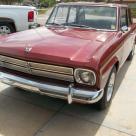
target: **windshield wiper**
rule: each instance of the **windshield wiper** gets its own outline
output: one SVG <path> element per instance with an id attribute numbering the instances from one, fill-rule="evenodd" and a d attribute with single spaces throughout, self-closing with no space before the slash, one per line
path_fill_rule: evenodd
<path id="1" fill-rule="evenodd" d="M 97 29 L 86 25 L 78 24 L 69 24 L 69 26 L 79 27 L 92 29 L 96 30 Z"/>
<path id="2" fill-rule="evenodd" d="M 71 26 L 80 27 L 91 28 L 89 26 L 80 24 L 69 24 Z"/>
<path id="3" fill-rule="evenodd" d="M 53 22 L 54 23 L 48 23 L 45 25 L 52 25 L 56 26 L 65 27 L 64 25 Z"/>

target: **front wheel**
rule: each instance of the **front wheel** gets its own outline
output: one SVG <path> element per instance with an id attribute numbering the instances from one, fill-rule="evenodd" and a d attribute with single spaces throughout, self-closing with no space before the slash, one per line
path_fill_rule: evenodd
<path id="1" fill-rule="evenodd" d="M 111 71 L 109 78 L 106 85 L 104 89 L 104 94 L 101 100 L 97 103 L 98 109 L 102 110 L 107 108 L 110 104 L 112 100 L 114 90 L 116 75 L 116 67 L 114 66 Z"/>

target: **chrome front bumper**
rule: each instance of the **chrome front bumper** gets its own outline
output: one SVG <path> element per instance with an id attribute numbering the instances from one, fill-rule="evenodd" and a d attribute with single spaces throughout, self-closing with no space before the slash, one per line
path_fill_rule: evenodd
<path id="1" fill-rule="evenodd" d="M 66 99 L 67 99 L 69 104 L 71 104 L 73 101 L 76 102 L 88 104 L 90 104 L 98 102 L 103 96 L 104 91 L 103 89 L 99 90 L 92 90 L 94 91 L 84 89 L 76 88 L 71 84 L 68 86 L 60 85 L 62 86 L 55 84 L 50 83 L 45 83 L 39 82 L 25 78 L 24 78 L 17 76 L 1 72 L 0 73 L 0 81 L 4 83 L 9 85 L 14 86 L 25 89 L 35 92 L 45 95 L 46 95 L 57 98 Z"/>

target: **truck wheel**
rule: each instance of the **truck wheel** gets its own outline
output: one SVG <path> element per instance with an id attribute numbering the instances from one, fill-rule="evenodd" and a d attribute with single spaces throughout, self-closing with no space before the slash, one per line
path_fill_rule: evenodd
<path id="1" fill-rule="evenodd" d="M 130 61 L 132 60 L 135 52 L 135 43 L 133 47 L 133 48 L 128 57 L 127 60 Z"/>
<path id="2" fill-rule="evenodd" d="M 97 103 L 97 107 L 99 110 L 103 110 L 107 108 L 110 104 L 112 100 L 114 90 L 116 75 L 116 67 L 114 66 L 111 71 L 109 78 L 106 85 L 104 89 L 104 94 L 101 100 Z"/>
<path id="3" fill-rule="evenodd" d="M 11 25 L 13 24 L 9 24 L 3 23 L 1 24 L 0 22 L 0 34 L 8 34 L 12 33 L 16 31 L 15 28 Z"/>

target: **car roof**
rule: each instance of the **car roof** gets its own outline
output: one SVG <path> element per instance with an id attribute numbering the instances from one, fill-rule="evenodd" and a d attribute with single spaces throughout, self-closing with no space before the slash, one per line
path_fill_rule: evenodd
<path id="1" fill-rule="evenodd" d="M 109 3 L 101 2 L 95 3 L 97 2 L 69 2 L 65 3 L 60 3 L 56 5 L 59 6 L 66 6 L 64 5 L 71 6 L 103 6 L 116 7 L 129 7 L 127 5 L 123 4 Z"/>

